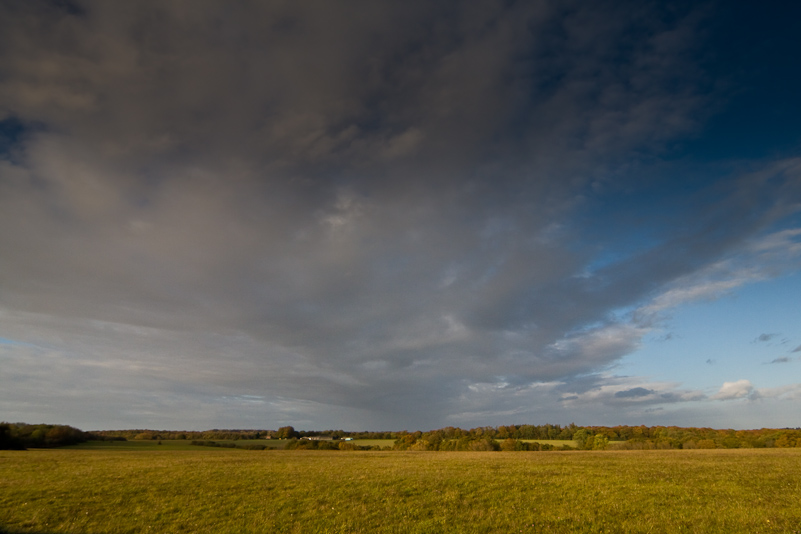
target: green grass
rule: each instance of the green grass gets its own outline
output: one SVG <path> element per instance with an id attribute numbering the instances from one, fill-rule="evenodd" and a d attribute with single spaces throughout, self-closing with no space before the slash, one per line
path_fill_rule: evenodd
<path id="1" fill-rule="evenodd" d="M 193 440 L 129 440 L 127 441 L 90 441 L 71 446 L 60 448 L 71 450 L 107 450 L 130 451 L 167 451 L 209 449 L 216 449 L 212 447 L 203 447 L 191 444 Z M 265 446 L 271 448 L 283 448 L 287 441 L 273 440 L 253 439 L 255 440 L 209 440 L 222 444 L 233 444 L 240 447 L 252 444 Z"/>
<path id="2" fill-rule="evenodd" d="M 191 444 L 192 440 L 129 440 L 127 441 L 91 441 L 63 448 L 67 449 L 118 450 L 196 450 L 199 446 Z M 286 444 L 287 440 L 272 440 L 258 439 L 256 440 L 210 440 L 222 444 L 233 444 L 239 447 L 243 447 L 250 444 L 260 445 L 273 449 L 282 449 Z M 362 447 L 392 447 L 396 440 L 392 439 L 355 439 L 345 443 L 352 443 Z M 527 442 L 547 443 L 557 447 L 564 445 L 576 447 L 576 442 L 572 440 L 520 440 Z"/>
<path id="3" fill-rule="evenodd" d="M 801 449 L 736 450 L 472 453 L 422 452 L 263 451 L 201 448 L 178 450 L 166 444 L 139 449 L 0 451 L 0 531 L 48 533 L 231 532 L 375 533 L 606 532 L 801 532 Z"/>
<path id="4" fill-rule="evenodd" d="M 573 448 L 578 448 L 578 443 L 573 440 L 556 440 L 528 439 L 524 439 L 519 441 L 528 442 L 532 442 L 544 444 L 549 444 L 555 447 L 561 447 L 565 445 L 569 446 Z"/>
<path id="5" fill-rule="evenodd" d="M 127 441 L 91 441 L 61 448 L 72 450 L 153 450 L 197 450 L 200 446 L 191 444 L 193 440 L 129 440 Z M 258 445 L 273 449 L 283 449 L 287 442 L 286 440 L 276 440 L 256 439 L 252 440 L 208 440 L 221 444 L 232 444 L 241 448 L 251 445 Z M 352 443 L 362 447 L 378 446 L 382 447 L 392 447 L 395 441 L 391 439 L 356 439 L 344 443 Z"/>
<path id="6" fill-rule="evenodd" d="M 366 446 L 370 447 L 377 446 L 382 448 L 387 447 L 392 447 L 396 441 L 393 439 L 355 439 L 350 442 L 362 447 Z"/>
<path id="7" fill-rule="evenodd" d="M 160 445 L 158 441 L 142 440 L 130 440 L 128 441 L 91 441 L 71 446 L 60 448 L 60 450 L 99 450 L 134 451 L 179 450 L 194 450 L 199 447 L 191 445 L 191 441 L 183 440 L 162 440 Z"/>

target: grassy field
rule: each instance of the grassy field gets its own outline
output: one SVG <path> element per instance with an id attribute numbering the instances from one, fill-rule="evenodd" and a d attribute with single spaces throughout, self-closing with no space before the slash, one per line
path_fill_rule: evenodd
<path id="1" fill-rule="evenodd" d="M 527 440 L 529 439 L 524 439 L 519 441 L 528 442 L 534 442 L 544 444 L 549 444 L 555 447 L 561 447 L 565 445 L 575 448 L 579 445 L 575 440 L 547 440 L 535 439 Z"/>
<path id="2" fill-rule="evenodd" d="M 191 444 L 193 440 L 130 440 L 126 441 L 91 441 L 62 448 L 68 450 L 126 450 L 153 451 L 198 450 L 200 446 Z M 287 444 L 287 440 L 270 440 L 258 439 L 256 440 L 209 440 L 222 445 L 233 445 L 240 448 L 244 448 L 249 445 L 258 445 L 273 449 L 282 449 Z M 351 443 L 361 446 L 367 446 L 392 447 L 394 440 L 374 439 L 357 439 L 344 443 Z"/>
<path id="3" fill-rule="evenodd" d="M 384 448 L 385 447 L 392 447 L 396 440 L 390 439 L 355 439 L 350 442 L 360 446 L 364 446 L 371 447 L 376 446 Z"/>
<path id="4" fill-rule="evenodd" d="M 138 449 L 0 451 L 0 532 L 70 533 L 295 532 L 302 533 L 577 532 L 801 532 L 801 449 L 736 450 L 473 453 L 421 452 L 262 451 L 207 448 L 184 450 L 165 444 Z"/>
<path id="5" fill-rule="evenodd" d="M 71 446 L 60 448 L 64 450 L 106 450 L 129 451 L 174 451 L 205 450 L 211 448 L 192 445 L 192 440 L 130 440 L 126 441 L 91 441 Z M 251 444 L 261 445 L 271 448 L 282 448 L 287 442 L 280 440 L 211 440 L 216 443 L 223 444 L 232 444 L 241 447 Z"/>
<path id="6" fill-rule="evenodd" d="M 91 441 L 63 448 L 67 449 L 116 450 L 195 450 L 200 446 L 192 444 L 192 440 L 129 440 L 127 441 Z M 255 440 L 210 440 L 220 444 L 234 445 L 241 448 L 251 445 L 258 445 L 273 449 L 282 449 L 286 444 L 287 440 L 270 440 L 259 439 Z M 392 447 L 396 440 L 390 439 L 356 439 L 344 443 L 351 443 L 363 447 Z M 536 442 L 550 444 L 555 447 L 566 445 L 576 448 L 577 444 L 574 440 L 520 440 L 526 442 Z"/>

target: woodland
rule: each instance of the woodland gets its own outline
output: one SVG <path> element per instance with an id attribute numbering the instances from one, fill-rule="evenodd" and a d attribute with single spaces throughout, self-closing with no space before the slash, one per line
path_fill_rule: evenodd
<path id="1" fill-rule="evenodd" d="M 201 431 L 148 430 L 144 429 L 85 431 L 66 425 L 11 423 L 0 423 L 0 449 L 50 448 L 73 445 L 89 441 L 166 440 L 188 440 L 197 445 L 237 447 L 237 442 L 249 441 L 240 448 L 268 448 L 253 446 L 253 440 L 280 440 L 280 444 L 269 448 L 298 449 L 413 450 L 424 451 L 520 451 L 543 450 L 619 450 L 785 448 L 801 447 L 801 428 L 763 429 L 742 430 L 668 426 L 578 426 L 574 424 L 563 426 L 557 424 L 489 426 L 469 429 L 450 427 L 427 431 L 395 431 L 295 430 L 291 425 L 272 430 L 217 429 Z M 382 440 L 390 445 L 360 445 L 360 440 Z"/>

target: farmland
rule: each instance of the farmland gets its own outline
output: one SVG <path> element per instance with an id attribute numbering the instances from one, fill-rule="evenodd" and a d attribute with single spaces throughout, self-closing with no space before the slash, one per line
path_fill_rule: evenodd
<path id="1" fill-rule="evenodd" d="M 160 446 L 152 444 L 116 449 L 0 451 L 0 530 L 9 533 L 261 532 L 386 532 L 801 532 L 801 453 L 799 449 L 652 451 L 494 452 L 266 451 L 199 447 L 170 443 Z"/>

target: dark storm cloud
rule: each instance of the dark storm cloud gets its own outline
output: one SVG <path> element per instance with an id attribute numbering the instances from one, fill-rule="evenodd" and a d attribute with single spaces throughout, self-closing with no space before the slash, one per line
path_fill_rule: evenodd
<path id="1" fill-rule="evenodd" d="M 89 2 L 4 4 L 0 25 L 0 150 L 0 280 L 5 336 L 44 347 L 8 362 L 32 386 L 46 386 L 37 362 L 45 358 L 104 392 L 117 386 L 192 399 L 226 399 L 220 406 L 258 397 L 288 418 L 329 405 L 372 409 L 359 420 L 421 421 L 433 426 L 450 414 L 466 414 L 471 400 L 496 391 L 483 410 L 514 411 L 515 396 L 539 395 L 559 380 L 583 395 L 576 377 L 604 369 L 637 347 L 654 316 L 651 309 L 626 323 L 611 311 L 635 305 L 730 254 L 791 210 L 798 195 L 798 162 L 788 161 L 730 180 L 696 187 L 681 199 L 665 199 L 647 245 L 595 268 L 595 244 L 630 250 L 603 201 L 620 193 L 639 198 L 649 182 L 663 183 L 670 169 L 648 164 L 678 136 L 696 130 L 712 99 L 703 69 L 693 60 L 706 10 L 642 4 L 403 2 L 153 2 Z M 609 394 L 612 399 L 655 390 L 639 386 Z M 140 413 L 157 415 L 166 396 Z M 610 224 L 588 225 L 581 215 Z"/>

